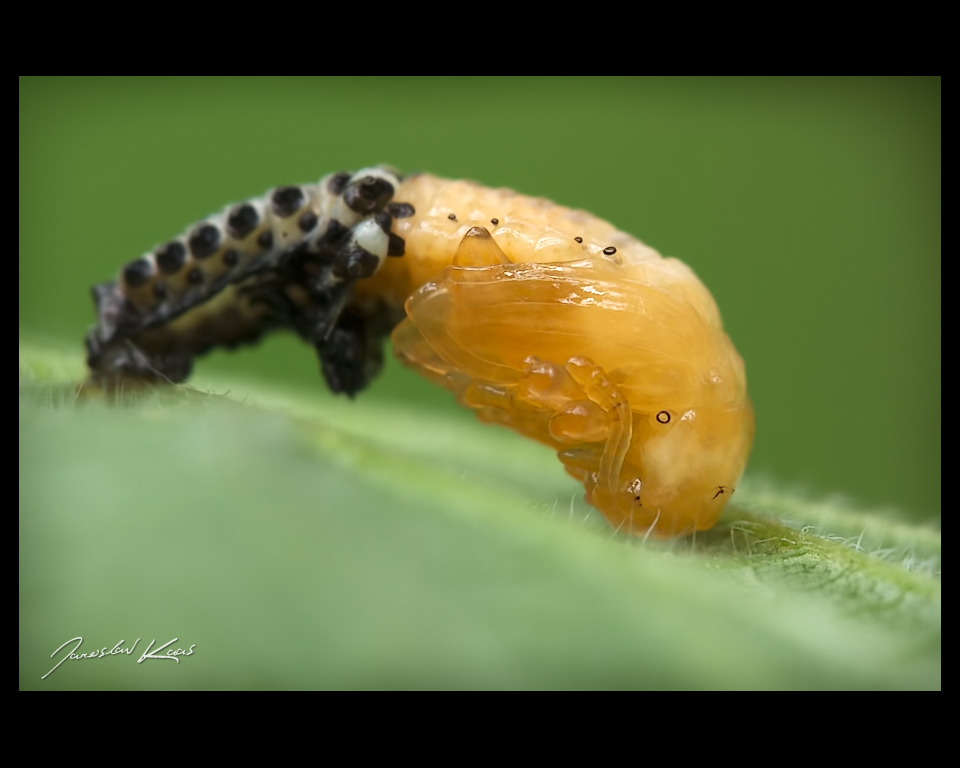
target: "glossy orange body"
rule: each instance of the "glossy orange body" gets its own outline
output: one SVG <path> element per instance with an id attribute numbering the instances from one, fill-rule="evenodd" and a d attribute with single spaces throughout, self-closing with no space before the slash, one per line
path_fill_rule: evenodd
<path id="1" fill-rule="evenodd" d="M 406 257 L 389 261 L 374 277 L 357 286 L 357 294 L 405 302 L 407 317 L 393 333 L 394 350 L 400 359 L 431 380 L 452 391 L 484 421 L 500 423 L 554 448 L 569 473 L 585 485 L 587 501 L 601 511 L 614 527 L 639 535 L 670 537 L 713 527 L 744 471 L 754 433 L 753 411 L 747 395 L 743 362 L 724 331 L 714 299 L 690 269 L 589 214 L 505 190 L 420 175 L 405 180 L 394 198 L 413 205 L 416 215 L 395 222 L 393 231 L 406 241 Z"/>

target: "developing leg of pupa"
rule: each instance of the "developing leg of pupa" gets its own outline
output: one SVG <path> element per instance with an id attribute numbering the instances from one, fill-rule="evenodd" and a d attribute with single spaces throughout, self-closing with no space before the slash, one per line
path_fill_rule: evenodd
<path id="1" fill-rule="evenodd" d="M 464 239 L 460 252 L 469 247 L 474 266 L 452 266 L 416 293 L 406 304 L 408 319 L 394 333 L 394 348 L 400 359 L 430 379 L 453 391 L 463 404 L 475 410 L 482 420 L 502 424 L 559 450 L 569 472 L 584 483 L 589 499 L 617 497 L 621 489 L 621 472 L 632 435 L 632 413 L 625 395 L 603 369 L 576 353 L 589 348 L 591 339 L 580 322 L 583 308 L 565 301 L 577 276 L 563 265 L 511 264 L 498 263 L 495 243 L 477 234 Z"/>

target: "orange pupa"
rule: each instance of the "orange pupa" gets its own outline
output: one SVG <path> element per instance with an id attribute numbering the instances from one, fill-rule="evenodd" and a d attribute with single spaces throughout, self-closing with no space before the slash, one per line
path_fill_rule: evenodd
<path id="1" fill-rule="evenodd" d="M 330 389 L 353 396 L 380 368 L 382 343 L 390 333 L 397 358 L 433 382 L 449 390 L 484 421 L 501 424 L 555 449 L 567 472 L 584 485 L 586 499 L 619 531 L 664 538 L 707 529 L 715 524 L 744 471 L 755 429 L 742 360 L 724 330 L 713 298 L 691 269 L 592 215 L 506 190 L 419 174 L 404 177 L 385 167 L 327 176 L 317 184 L 279 188 L 210 217 L 123 268 L 119 280 L 94 287 L 100 322 L 86 338 L 92 377 L 103 384 L 120 379 L 183 380 L 194 358 L 212 348 L 251 342 L 270 329 L 290 328 L 315 346 Z"/>

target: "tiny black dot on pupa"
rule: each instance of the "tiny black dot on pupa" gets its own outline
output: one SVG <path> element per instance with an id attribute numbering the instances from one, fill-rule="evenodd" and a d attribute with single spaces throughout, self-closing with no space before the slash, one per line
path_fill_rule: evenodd
<path id="1" fill-rule="evenodd" d="M 583 238 L 578 236 L 574 238 L 575 242 L 582 244 L 583 240 Z"/>
<path id="2" fill-rule="evenodd" d="M 617 250 L 614 246 L 607 246 L 602 251 L 604 255 L 610 256 L 616 254 Z"/>

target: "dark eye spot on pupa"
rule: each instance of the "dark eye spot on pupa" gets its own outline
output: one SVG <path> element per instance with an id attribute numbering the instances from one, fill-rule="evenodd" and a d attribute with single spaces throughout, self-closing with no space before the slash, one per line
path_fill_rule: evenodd
<path id="1" fill-rule="evenodd" d="M 583 242 L 583 238 L 578 236 L 574 238 L 575 242 L 582 244 Z"/>
<path id="2" fill-rule="evenodd" d="M 499 223 L 499 219 L 495 218 L 494 218 L 490 220 L 492 225 L 497 226 Z"/>
<path id="3" fill-rule="evenodd" d="M 457 221 L 457 218 L 455 214 L 451 213 L 452 214 L 449 214 L 447 218 L 452 221 Z"/>
<path id="4" fill-rule="evenodd" d="M 611 256 L 616 254 L 617 250 L 614 246 L 607 246 L 602 251 L 604 255 Z"/>

